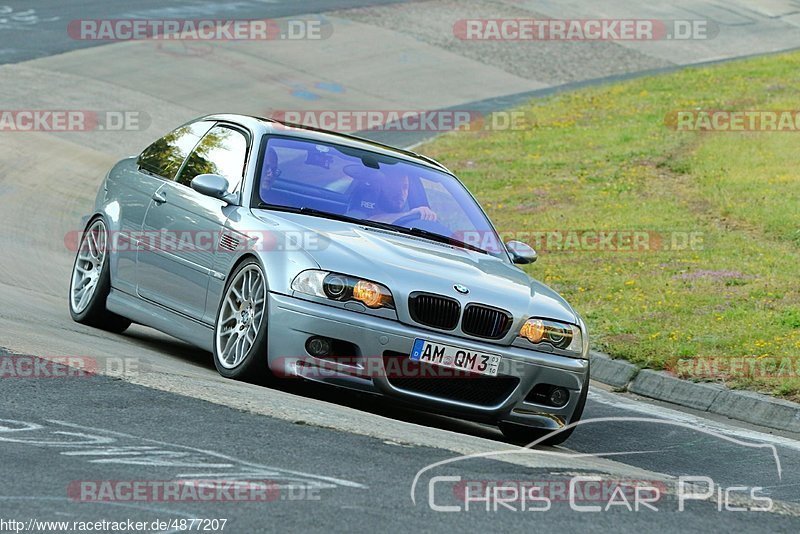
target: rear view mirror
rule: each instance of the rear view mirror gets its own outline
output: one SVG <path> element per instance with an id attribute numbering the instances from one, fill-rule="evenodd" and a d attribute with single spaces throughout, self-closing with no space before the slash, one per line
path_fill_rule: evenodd
<path id="1" fill-rule="evenodd" d="M 204 195 L 219 199 L 229 203 L 233 201 L 233 194 L 228 193 L 228 183 L 227 179 L 220 175 L 214 174 L 201 174 L 192 179 L 190 184 L 192 189 Z"/>
<path id="2" fill-rule="evenodd" d="M 539 256 L 534 249 L 527 244 L 519 241 L 509 241 L 506 245 L 508 251 L 511 256 L 513 263 L 518 264 L 529 264 L 535 262 Z"/>

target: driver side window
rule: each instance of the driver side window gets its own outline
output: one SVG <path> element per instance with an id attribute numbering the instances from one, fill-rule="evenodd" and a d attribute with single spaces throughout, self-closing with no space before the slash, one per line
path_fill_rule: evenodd
<path id="1" fill-rule="evenodd" d="M 137 163 L 141 169 L 169 180 L 173 179 L 189 153 L 201 138 L 213 125 L 213 121 L 199 121 L 181 127 L 173 131 L 156 141 L 144 150 L 138 159 Z"/>
<path id="2" fill-rule="evenodd" d="M 237 130 L 222 125 L 218 125 L 211 129 L 195 147 L 175 181 L 188 187 L 192 179 L 201 174 L 219 174 L 228 180 L 230 193 L 239 187 L 243 177 L 247 155 L 247 140 L 244 134 Z"/>

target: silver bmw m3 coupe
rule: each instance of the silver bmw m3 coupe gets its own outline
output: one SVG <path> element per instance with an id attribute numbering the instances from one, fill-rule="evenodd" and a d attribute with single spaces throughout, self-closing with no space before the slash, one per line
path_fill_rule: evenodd
<path id="1" fill-rule="evenodd" d="M 213 115 L 188 123 L 152 143 L 140 155 L 121 160 L 106 174 L 79 240 L 69 291 L 69 310 L 74 321 L 120 333 L 133 322 L 155 328 L 211 352 L 217 369 L 226 378 L 254 380 L 266 377 L 298 377 L 390 397 L 425 410 L 495 424 L 512 440 L 557 443 L 567 438 L 582 414 L 589 385 L 588 335 L 583 320 L 563 298 L 516 266 L 536 261 L 536 251 L 518 241 L 503 242 L 478 203 L 448 168 L 425 156 L 349 136 L 242 115 Z"/>

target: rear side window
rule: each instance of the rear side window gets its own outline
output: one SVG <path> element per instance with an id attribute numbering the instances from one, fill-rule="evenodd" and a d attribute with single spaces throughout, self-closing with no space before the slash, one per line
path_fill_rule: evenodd
<path id="1" fill-rule="evenodd" d="M 247 153 L 247 140 L 244 134 L 237 130 L 219 125 L 211 129 L 196 146 L 187 160 L 176 181 L 188 187 L 192 179 L 201 174 L 217 174 L 227 178 L 229 185 L 229 191 L 234 191 L 239 185 L 243 176 Z"/>
<path id="2" fill-rule="evenodd" d="M 161 138 L 145 149 L 139 157 L 137 162 L 140 168 L 170 180 L 174 178 L 187 156 L 204 135 L 213 125 L 214 121 L 199 121 L 179 128 Z"/>

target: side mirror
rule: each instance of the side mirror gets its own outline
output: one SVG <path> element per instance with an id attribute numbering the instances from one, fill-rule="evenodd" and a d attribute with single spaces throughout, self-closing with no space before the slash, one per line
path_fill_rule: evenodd
<path id="1" fill-rule="evenodd" d="M 201 174 L 192 179 L 190 185 L 192 189 L 204 195 L 219 199 L 229 203 L 233 201 L 234 194 L 228 193 L 228 180 L 222 176 L 215 174 Z"/>
<path id="2" fill-rule="evenodd" d="M 537 260 L 538 256 L 535 250 L 527 244 L 519 241 L 510 241 L 505 245 L 511 256 L 513 263 L 518 264 L 529 264 L 534 262 Z"/>

